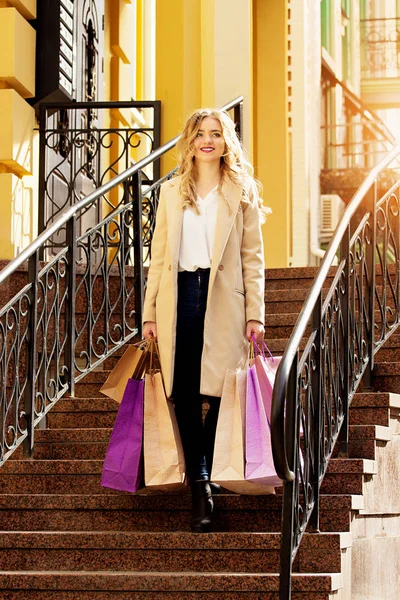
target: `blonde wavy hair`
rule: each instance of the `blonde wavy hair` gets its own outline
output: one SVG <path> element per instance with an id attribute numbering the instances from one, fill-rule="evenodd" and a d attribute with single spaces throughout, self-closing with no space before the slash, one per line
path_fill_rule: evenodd
<path id="1" fill-rule="evenodd" d="M 246 157 L 242 146 L 236 133 L 234 123 L 226 111 L 216 109 L 198 109 L 191 114 L 187 121 L 180 139 L 177 144 L 180 165 L 177 172 L 181 177 L 179 189 L 183 200 L 183 208 L 192 207 L 198 214 L 196 183 L 196 171 L 194 155 L 194 141 L 204 118 L 209 117 L 217 119 L 221 125 L 225 146 L 220 165 L 221 177 L 217 191 L 224 197 L 230 207 L 229 200 L 222 192 L 222 183 L 226 180 L 230 180 L 236 185 L 242 188 L 242 202 L 250 204 L 252 195 L 257 201 L 260 212 L 260 217 L 264 222 L 265 216 L 272 211 L 264 206 L 260 197 L 261 185 L 254 177 L 254 169 Z"/>

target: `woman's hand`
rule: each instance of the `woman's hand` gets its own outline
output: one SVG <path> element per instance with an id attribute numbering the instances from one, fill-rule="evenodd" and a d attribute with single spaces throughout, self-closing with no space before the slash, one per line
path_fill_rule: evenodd
<path id="1" fill-rule="evenodd" d="M 152 338 L 157 339 L 157 326 L 155 322 L 147 321 L 143 324 L 143 327 L 142 334 L 145 339 L 148 340 Z"/>
<path id="2" fill-rule="evenodd" d="M 264 336 L 265 331 L 264 326 L 261 322 L 253 320 L 251 320 L 247 322 L 246 329 L 246 337 L 248 341 L 251 341 L 252 337 L 253 334 L 255 338 L 257 343 L 261 342 Z"/>

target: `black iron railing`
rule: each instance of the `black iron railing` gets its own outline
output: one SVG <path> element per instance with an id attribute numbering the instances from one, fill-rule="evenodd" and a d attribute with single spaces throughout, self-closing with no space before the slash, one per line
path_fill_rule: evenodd
<path id="1" fill-rule="evenodd" d="M 284 482 L 283 499 L 280 593 L 281 600 L 289 600 L 292 562 L 306 528 L 318 531 L 320 486 L 335 445 L 339 445 L 341 455 L 347 456 L 348 438 L 349 406 L 362 379 L 366 386 L 370 385 L 375 353 L 399 325 L 400 315 L 400 179 L 398 175 L 400 145 L 397 145 L 369 174 L 347 207 L 331 241 L 288 343 L 277 373 L 273 396 L 271 428 L 274 460 L 277 472 Z M 395 182 L 387 192 L 378 195 L 380 177 L 387 173 L 388 168 L 394 168 Z M 338 252 L 340 257 L 339 266 L 334 266 Z"/>
<path id="2" fill-rule="evenodd" d="M 123 102 L 79 102 L 45 103 L 40 105 L 39 123 L 40 139 L 38 232 L 42 232 L 67 209 L 142 158 L 148 155 L 160 146 L 161 101 L 127 101 Z M 103 195 L 102 203 L 93 203 L 77 215 L 77 231 L 79 235 L 99 221 L 106 207 L 111 210 L 127 202 L 125 185 L 121 185 Z M 160 162 L 156 160 L 148 165 L 142 172 L 143 181 L 149 184 L 160 179 Z M 65 245 L 65 229 L 61 229 L 47 242 L 47 247 L 52 249 L 49 255 Z M 126 125 L 121 127 L 121 120 Z"/>
<path id="3" fill-rule="evenodd" d="M 0 466 L 23 443 L 26 455 L 32 455 L 34 443 L 34 429 L 59 399 L 67 393 L 74 394 L 74 384 L 130 340 L 141 333 L 141 320 L 145 281 L 144 266 L 149 256 L 160 185 L 170 174 L 152 181 L 147 174 L 161 157 L 176 145 L 178 136 L 68 208 L 38 236 L 36 240 L 0 272 L 0 295 L 9 301 L 0 309 Z M 124 189 L 123 200 L 112 211 L 95 222 L 88 230 L 78 232 L 79 218 L 92 207 L 100 207 L 105 197 L 120 186 Z M 65 232 L 65 241 L 48 263 L 41 263 L 40 258 L 51 240 L 57 239 L 61 231 Z M 222 108 L 232 112 L 240 135 L 242 131 L 242 97 L 238 97 Z M 14 290 L 21 276 L 20 269 L 27 266 L 27 281 L 16 294 Z"/>
<path id="4" fill-rule="evenodd" d="M 364 79 L 389 78 L 396 78 L 400 77 L 400 18 L 380 18 L 376 19 L 365 19 L 360 21 L 361 51 L 361 74 Z"/>

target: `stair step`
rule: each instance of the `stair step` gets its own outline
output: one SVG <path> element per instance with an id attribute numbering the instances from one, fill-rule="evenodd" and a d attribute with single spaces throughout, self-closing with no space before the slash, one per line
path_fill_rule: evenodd
<path id="1" fill-rule="evenodd" d="M 7 600 L 10 592 L 14 590 L 29 590 L 29 598 L 40 598 L 46 600 L 46 596 L 32 596 L 32 593 L 54 591 L 60 594 L 64 591 L 80 592 L 79 599 L 94 598 L 98 600 L 115 597 L 133 600 L 145 598 L 153 598 L 159 595 L 166 600 L 187 597 L 199 599 L 242 598 L 244 592 L 247 598 L 278 598 L 279 578 L 278 574 L 256 573 L 200 573 L 192 572 L 160 573 L 128 571 L 123 573 L 116 571 L 95 571 L 90 573 L 47 571 L 42 572 L 16 571 L 2 571 L 0 575 L 0 590 L 7 590 Z M 342 576 L 336 573 L 320 574 L 294 574 L 292 581 L 292 598 L 304 598 L 306 593 L 308 598 L 320 600 L 329 598 L 329 594 L 340 589 L 343 585 Z M 104 592 L 111 592 L 114 596 L 105 596 Z M 121 592 L 129 595 L 120 596 Z"/>
<path id="2" fill-rule="evenodd" d="M 35 460 L 90 460 L 95 459 L 104 460 L 112 430 L 111 428 L 74 429 L 65 429 L 39 430 L 35 433 Z M 393 438 L 389 427 L 370 425 L 349 425 L 349 458 L 356 458 L 375 459 L 375 453 L 376 441 L 388 442 Z M 11 460 L 22 459 L 22 448 L 20 448 L 12 455 Z"/>
<path id="3" fill-rule="evenodd" d="M 97 494 L 106 493 L 106 489 L 100 485 L 103 460 L 37 460 L 33 461 L 25 460 L 15 460 L 6 462 L 0 475 L 0 492 L 9 494 L 22 493 L 29 486 L 30 491 L 35 494 L 58 493 L 75 494 L 84 488 L 87 493 Z M 344 493 L 353 494 L 362 494 L 363 475 L 376 473 L 368 465 L 375 461 L 364 461 L 360 459 L 335 459 L 330 462 L 321 488 L 323 493 L 336 494 Z"/>
<path id="4" fill-rule="evenodd" d="M 329 461 L 327 471 L 321 486 L 321 493 L 326 494 L 348 494 L 361 495 L 363 492 L 363 487 L 366 475 L 373 475 L 377 473 L 377 466 L 376 461 L 372 460 L 358 459 L 347 459 L 335 458 Z"/>
<path id="5" fill-rule="evenodd" d="M 35 439 L 34 456 L 35 460 L 88 460 L 97 459 L 103 461 L 105 456 L 112 430 L 111 426 L 110 428 L 88 428 L 84 429 L 70 428 L 66 428 L 39 430 L 35 431 Z M 22 453 L 22 446 L 13 453 L 9 460 L 20 460 L 23 458 Z"/>
<path id="6" fill-rule="evenodd" d="M 378 362 L 374 365 L 373 374 L 373 388 L 378 391 L 385 392 L 389 392 L 400 395 L 400 365 L 396 362 Z"/>
<path id="7" fill-rule="evenodd" d="M 104 395 L 98 390 L 97 395 L 91 398 L 67 397 L 61 398 L 54 406 L 51 412 L 53 413 L 88 412 L 110 412 L 117 413 L 120 404 Z"/>
<path id="8" fill-rule="evenodd" d="M 265 276 L 265 284 L 266 290 L 299 289 L 304 289 L 308 290 L 311 286 L 318 269 L 317 267 L 291 267 L 285 268 L 266 269 Z M 331 267 L 329 271 L 328 277 L 325 283 L 325 287 L 329 287 L 337 271 L 337 267 Z"/>
<path id="9" fill-rule="evenodd" d="M 289 338 L 297 321 L 298 316 L 298 312 L 294 312 L 293 309 L 289 312 L 281 312 L 273 314 L 266 314 L 265 321 L 265 334 L 266 338 Z M 381 317 L 380 311 L 375 311 L 375 322 L 379 324 Z M 305 331 L 305 335 L 308 336 L 312 330 L 309 324 Z"/>
<path id="10" fill-rule="evenodd" d="M 280 534 L 276 533 L 214 533 L 204 536 L 188 533 L 86 532 L 70 532 L 36 533 L 25 532 L 7 533 L 0 534 L 0 564 L 7 564 L 8 570 L 30 570 L 91 571 L 100 570 L 107 564 L 107 570 L 116 571 L 195 571 L 222 572 L 233 571 L 247 573 L 276 572 L 279 568 Z M 327 547 L 325 542 L 320 550 Z"/>
<path id="11" fill-rule="evenodd" d="M 148 531 L 156 532 L 189 531 L 191 501 L 189 493 L 163 493 L 159 492 L 130 494 L 105 490 L 104 493 L 88 494 L 86 488 L 81 489 L 86 493 L 76 494 L 53 493 L 41 494 L 0 494 L 0 531 Z M 257 496 L 241 496 L 234 494 L 214 496 L 217 531 L 256 532 L 279 532 L 281 525 L 282 496 L 278 495 Z M 341 495 L 322 495 L 320 501 L 320 530 L 324 532 L 348 532 L 352 515 L 364 507 L 362 497 L 348 494 Z"/>
<path id="12" fill-rule="evenodd" d="M 123 571 L 127 570 L 146 571 L 191 571 L 259 573 L 277 572 L 279 568 L 280 533 L 211 533 L 205 537 L 190 533 L 86 532 L 56 532 L 0 532 L 0 564 L 7 564 L 8 570 L 18 570 L 33 571 L 37 570 L 86 571 L 100 570 L 105 563 L 108 570 Z M 341 549 L 352 544 L 351 534 L 324 533 L 317 536 L 305 534 L 297 557 L 293 565 L 293 571 L 323 573 L 329 571 L 339 572 L 341 565 Z"/>
<path id="13" fill-rule="evenodd" d="M 390 427 L 370 425 L 349 425 L 349 435 L 348 452 L 349 458 L 358 458 L 375 460 L 376 456 L 376 442 L 389 442 L 392 438 Z M 333 453 L 333 457 L 337 457 L 340 447 L 340 443 L 338 442 Z"/>

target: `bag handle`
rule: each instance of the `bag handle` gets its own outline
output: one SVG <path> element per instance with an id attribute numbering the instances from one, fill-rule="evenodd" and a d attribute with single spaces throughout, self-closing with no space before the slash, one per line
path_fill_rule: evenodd
<path id="1" fill-rule="evenodd" d="M 266 358 L 265 353 L 266 349 L 273 362 L 275 360 L 274 357 L 271 352 L 264 340 L 261 341 L 261 349 L 257 342 L 253 332 L 252 334 L 252 342 L 251 346 L 253 346 L 253 356 L 254 358 L 254 354 L 257 355 L 262 355 L 264 359 Z M 254 349 L 257 349 L 255 353 Z"/>
<path id="2" fill-rule="evenodd" d="M 150 356 L 150 365 L 149 369 L 150 375 L 153 375 L 153 360 L 154 354 L 156 354 L 161 367 L 161 360 L 157 340 L 153 337 L 151 337 L 148 341 L 148 345 Z"/>
<path id="3" fill-rule="evenodd" d="M 138 343 L 133 345 L 142 350 L 142 354 L 136 366 L 132 375 L 132 379 L 142 379 L 145 373 L 149 370 L 152 375 L 153 371 L 153 355 L 155 350 L 157 355 L 160 362 L 161 363 L 157 342 L 153 337 L 148 340 L 142 340 Z"/>

